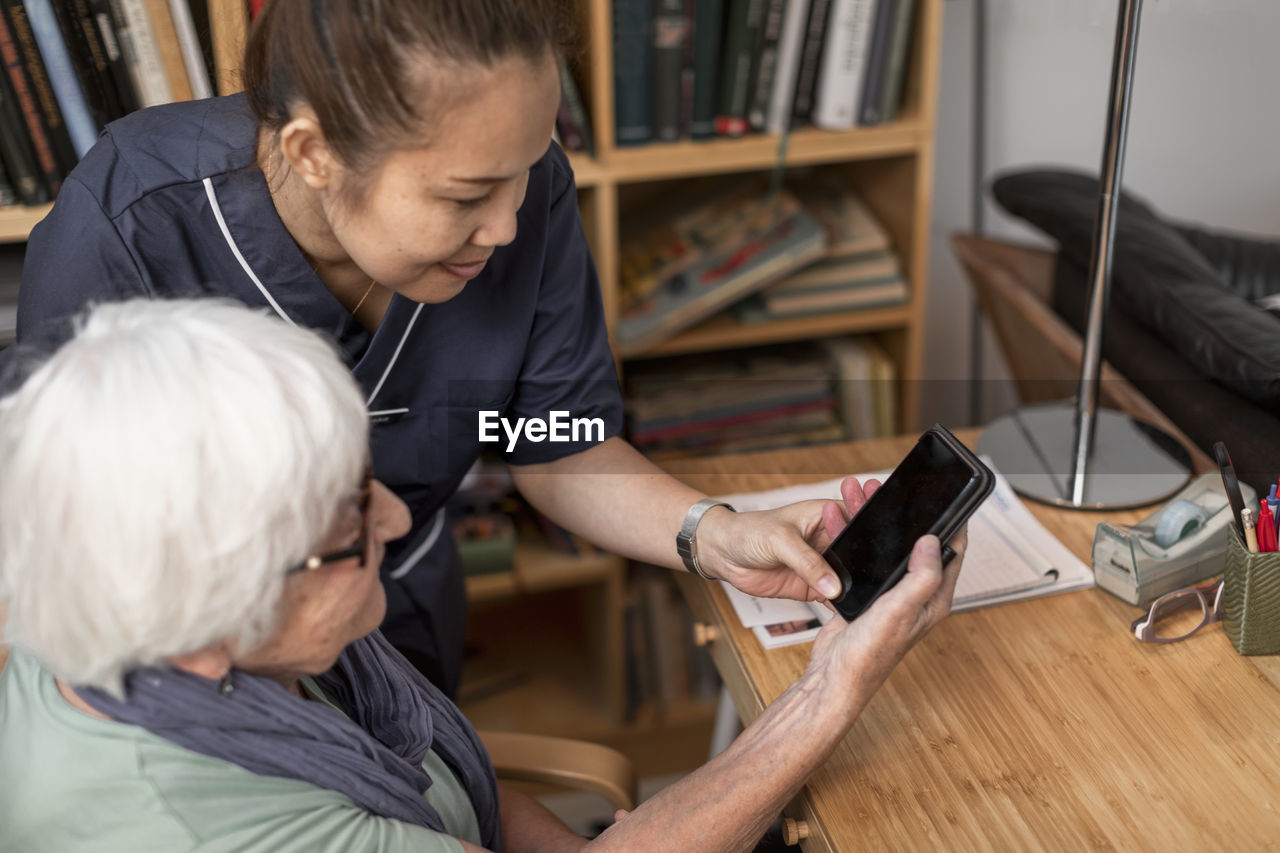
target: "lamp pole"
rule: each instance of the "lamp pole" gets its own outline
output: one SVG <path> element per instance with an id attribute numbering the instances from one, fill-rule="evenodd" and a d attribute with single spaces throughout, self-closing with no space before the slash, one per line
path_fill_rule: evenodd
<path id="1" fill-rule="evenodd" d="M 1101 189 L 1094 226 L 1089 277 L 1091 292 L 1087 315 L 1080 377 L 1076 399 L 1076 434 L 1070 479 L 1072 484 L 1072 502 L 1078 505 L 1084 504 L 1087 468 L 1095 434 L 1099 395 L 1104 325 L 1110 296 L 1111 270 L 1121 178 L 1123 166 L 1142 0 L 1122 0 L 1118 16 L 1101 171 Z"/>

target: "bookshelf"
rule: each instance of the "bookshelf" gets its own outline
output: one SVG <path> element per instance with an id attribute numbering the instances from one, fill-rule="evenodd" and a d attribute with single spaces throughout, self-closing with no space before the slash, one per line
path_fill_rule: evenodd
<path id="1" fill-rule="evenodd" d="M 901 378 L 918 380 L 923 362 L 924 305 L 927 297 L 929 220 L 931 215 L 938 66 L 941 46 L 942 0 L 919 0 L 901 110 L 893 123 L 838 132 L 799 127 L 790 136 L 785 157 L 786 167 L 810 166 L 842 171 L 887 229 L 903 265 L 912 294 L 908 303 L 899 307 L 745 325 L 728 315 L 716 316 L 660 344 L 639 351 L 614 346 L 622 373 L 629 362 L 652 357 L 764 345 L 854 332 L 875 334 L 893 357 Z M 651 196 L 681 182 L 711 176 L 770 172 L 778 160 L 778 136 L 759 134 L 736 139 L 655 143 L 637 147 L 618 147 L 613 140 L 612 0 L 579 0 L 584 45 L 578 56 L 579 80 L 591 116 L 595 157 L 577 154 L 571 158 L 579 184 L 584 222 L 599 272 L 607 321 L 612 332 L 618 317 L 620 227 L 634 199 Z M 911 430 L 918 422 L 918 382 L 903 382 L 898 423 Z"/>
<path id="2" fill-rule="evenodd" d="M 626 670 L 627 566 L 612 555 L 567 556 L 539 543 L 520 542 L 511 571 L 467 579 L 475 660 L 468 660 L 463 707 L 479 726 L 586 737 L 627 751 L 643 775 L 692 768 L 704 757 L 714 714 L 713 701 L 690 697 L 627 708 Z M 788 139 L 785 165 L 838 171 L 857 189 L 890 234 L 912 291 L 909 303 L 892 307 L 746 325 L 723 313 L 647 350 L 615 349 L 621 371 L 642 359 L 782 343 L 850 333 L 873 333 L 894 360 L 900 378 L 918 379 L 921 371 L 941 28 L 943 0 L 918 0 L 902 106 L 894 122 L 840 133 L 800 127 Z M 613 143 L 612 0 L 578 0 L 581 42 L 576 58 L 579 84 L 591 118 L 595 156 L 572 154 L 584 227 L 598 268 L 606 319 L 612 336 L 618 318 L 621 229 L 628 213 L 647 199 L 686 182 L 713 176 L 768 173 L 778 161 L 778 137 L 768 135 L 620 148 Z M 209 0 L 217 92 L 224 94 L 239 88 L 238 57 L 248 28 L 243 0 Z M 22 242 L 51 206 L 0 208 L 0 242 Z M 917 382 L 903 382 L 898 422 L 909 429 L 918 422 Z"/>

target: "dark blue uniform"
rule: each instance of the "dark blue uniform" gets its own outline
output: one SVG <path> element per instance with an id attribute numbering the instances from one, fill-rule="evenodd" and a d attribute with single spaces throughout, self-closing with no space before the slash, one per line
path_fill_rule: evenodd
<path id="1" fill-rule="evenodd" d="M 32 231 L 20 291 L 18 339 L 70 332 L 67 320 L 91 303 L 135 297 L 229 297 L 332 336 L 365 393 L 373 422 L 372 449 L 377 475 L 407 503 L 413 519 L 412 533 L 389 548 L 383 567 L 390 605 L 383 631 L 442 688 L 453 694 L 460 672 L 466 591 L 442 507 L 479 454 L 478 411 L 495 409 L 512 421 L 566 410 L 572 417 L 603 418 L 605 438 L 620 431 L 621 409 L 614 365 L 607 341 L 596 274 L 581 227 L 570 166 L 555 144 L 532 169 L 514 243 L 497 249 L 481 274 L 444 304 L 418 304 L 396 294 L 377 332 L 369 334 L 324 287 L 276 213 L 262 172 L 255 164 L 257 125 L 242 95 L 145 109 L 113 124 L 65 182 L 51 214 Z M 508 453 L 505 435 L 499 447 L 513 465 L 552 461 L 595 444 L 521 441 Z"/>

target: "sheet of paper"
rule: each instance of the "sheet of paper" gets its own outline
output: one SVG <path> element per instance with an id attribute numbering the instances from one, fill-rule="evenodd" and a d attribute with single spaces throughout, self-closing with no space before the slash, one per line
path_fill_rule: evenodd
<path id="1" fill-rule="evenodd" d="M 1092 571 L 1039 523 L 1015 494 L 1008 482 L 996 471 L 996 487 L 970 521 L 968 548 L 952 608 L 956 612 L 1094 586 Z M 744 627 L 751 627 L 766 648 L 812 640 L 818 629 L 797 630 L 806 618 L 820 618 L 823 625 L 831 613 L 824 607 L 795 602 L 755 599 L 725 584 L 726 590 Z M 740 511 L 768 509 L 807 499 L 838 499 L 841 477 L 832 480 L 759 492 L 728 495 L 721 498 Z M 859 480 L 887 478 L 889 470 L 857 475 Z"/>

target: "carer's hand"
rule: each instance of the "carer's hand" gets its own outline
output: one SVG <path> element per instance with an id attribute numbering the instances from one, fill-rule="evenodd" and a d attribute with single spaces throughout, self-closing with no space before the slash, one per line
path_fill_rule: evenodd
<path id="1" fill-rule="evenodd" d="M 875 480 L 868 480 L 865 491 L 855 478 L 848 477 L 841 484 L 842 501 L 813 500 L 800 502 L 769 511 L 734 513 L 722 508 L 710 509 L 704 516 L 698 530 L 699 564 L 713 576 L 727 581 L 742 591 L 756 596 L 811 600 L 838 598 L 843 588 L 838 578 L 820 554 L 880 484 Z"/>

